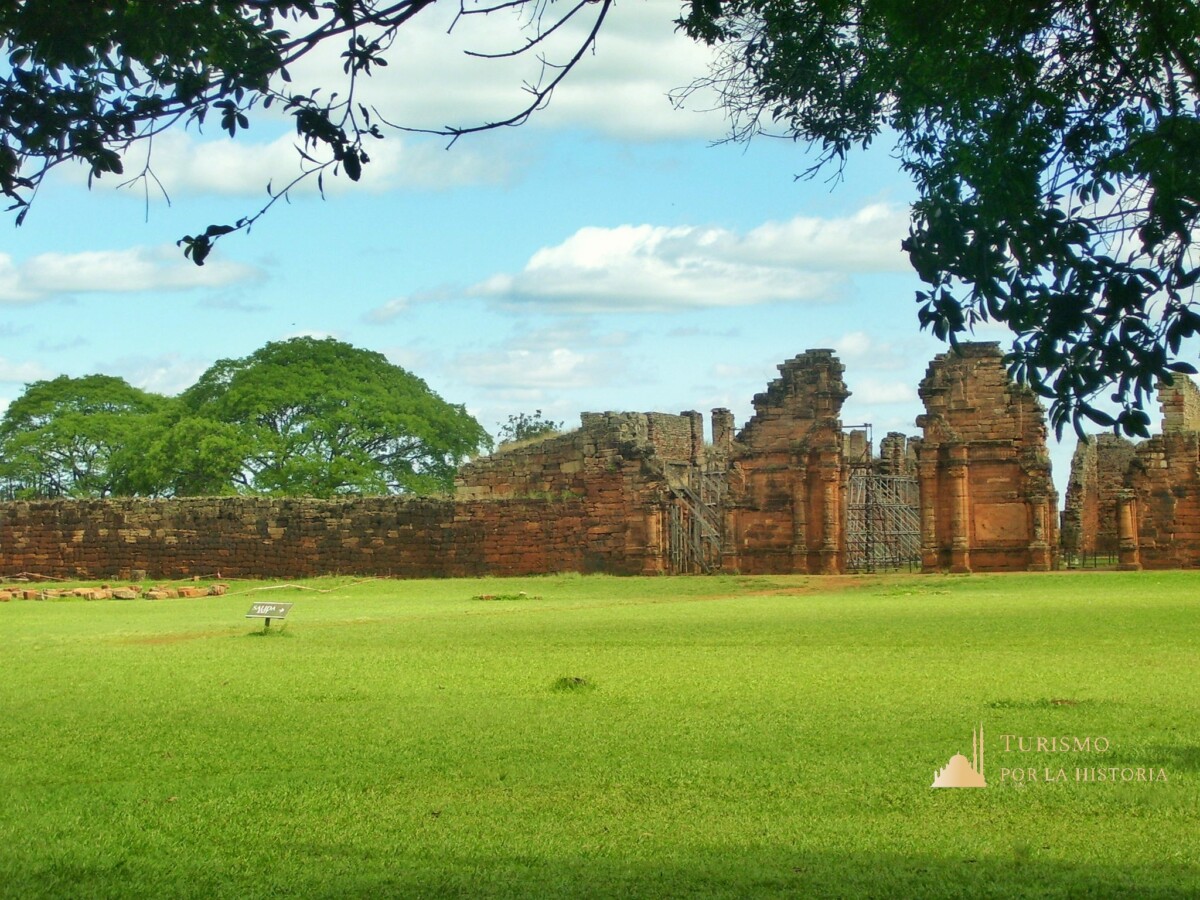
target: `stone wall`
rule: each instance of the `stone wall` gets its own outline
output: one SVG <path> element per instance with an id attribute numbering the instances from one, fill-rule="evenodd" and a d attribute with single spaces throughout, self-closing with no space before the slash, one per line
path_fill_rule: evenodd
<path id="1" fill-rule="evenodd" d="M 1127 489 L 1127 473 L 1136 453 L 1136 445 L 1127 439 L 1113 434 L 1101 434 L 1079 442 L 1073 455 L 1062 520 L 1061 548 L 1067 553 L 1076 556 L 1108 555 L 1115 558 L 1119 551 L 1118 509 L 1120 494 Z"/>
<path id="2" fill-rule="evenodd" d="M 995 344 L 970 344 L 934 360 L 921 386 L 923 439 L 888 433 L 874 458 L 865 431 L 844 432 L 839 416 L 848 395 L 841 364 L 830 350 L 809 350 L 778 366 L 779 376 L 754 398 L 754 414 L 739 433 L 728 409 L 713 409 L 711 446 L 700 413 L 583 413 L 579 429 L 504 447 L 461 468 L 454 500 L 363 498 L 325 501 L 248 498 L 0 504 L 0 572 L 116 578 L 139 568 L 161 578 L 200 575 L 287 577 L 335 572 L 413 577 L 579 571 L 630 574 L 710 570 L 717 566 L 748 573 L 839 573 L 847 566 L 847 500 L 852 472 L 920 477 L 922 562 L 926 569 L 979 570 L 1045 569 L 1054 563 L 1057 497 L 1051 483 L 1043 412 L 1032 394 L 1010 382 Z M 1191 439 L 1191 477 L 1195 481 L 1195 431 L 1187 431 L 1200 415 L 1200 395 L 1167 395 L 1163 408 L 1185 427 L 1162 446 L 1163 461 Z M 1167 495 L 1151 484 L 1141 518 L 1129 513 L 1152 540 L 1159 540 Z M 1181 475 L 1171 474 L 1171 510 L 1185 524 L 1200 518 L 1178 495 Z"/>
<path id="3" fill-rule="evenodd" d="M 513 445 L 462 466 L 455 481 L 457 502 L 503 499 L 578 499 L 590 510 L 590 518 L 581 540 L 585 546 L 599 540 L 620 546 L 633 562 L 612 570 L 627 571 L 634 567 L 645 575 L 664 571 L 666 537 L 664 515 L 672 479 L 689 470 L 703 455 L 703 421 L 699 414 L 623 413 L 583 413 L 579 430 Z M 605 556 L 619 551 L 615 546 L 602 550 Z"/>
<path id="4" fill-rule="evenodd" d="M 1176 376 L 1172 385 L 1158 385 L 1158 398 L 1163 417 L 1162 433 L 1137 445 L 1125 479 L 1128 490 L 1119 495 L 1117 516 L 1121 563 L 1124 568 L 1174 568 L 1200 566 L 1200 392 L 1190 378 Z"/>
<path id="5" fill-rule="evenodd" d="M 1057 495 L 1051 479 L 1044 412 L 1032 391 L 1014 383 L 1007 373 L 999 347 L 996 343 L 963 343 L 958 351 L 937 355 L 918 389 L 927 411 L 917 419 L 925 434 L 916 447 L 921 498 L 922 560 L 924 570 L 976 571 L 1045 570 L 1054 566 L 1057 543 Z"/>
<path id="6" fill-rule="evenodd" d="M 725 566 L 746 573 L 801 572 L 827 574 L 841 572 L 845 542 L 843 513 L 846 467 L 844 455 L 848 446 L 838 415 L 849 393 L 843 379 L 844 367 L 829 349 L 809 350 L 778 366 L 780 376 L 754 398 L 755 413 L 732 443 L 725 514 Z"/>
<path id="7" fill-rule="evenodd" d="M 388 498 L 338 500 L 235 498 L 207 499 L 15 502 L 0 504 L 0 575 L 31 573 L 62 578 L 128 578 L 133 570 L 143 570 L 156 579 L 219 574 L 224 577 L 295 577 L 335 573 L 413 577 L 516 575 L 563 571 L 639 574 L 655 571 L 661 553 L 649 538 L 646 519 L 616 517 L 601 497 L 589 499 L 470 501 Z"/>

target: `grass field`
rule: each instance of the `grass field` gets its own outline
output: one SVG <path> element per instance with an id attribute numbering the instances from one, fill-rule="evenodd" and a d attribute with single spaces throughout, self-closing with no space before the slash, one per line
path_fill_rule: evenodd
<path id="1" fill-rule="evenodd" d="M 1046 575 L 624 579 L 596 577 L 423 581 L 320 580 L 268 592 L 237 582 L 226 597 L 154 601 L 14 601 L 0 606 L 0 896 L 23 897 L 864 897 L 1200 897 L 1200 573 L 1062 573 Z M 956 751 L 970 756 L 972 728 L 985 728 L 987 789 L 931 790 L 934 774 Z M 1092 738 L 1091 752 L 1018 752 L 1018 737 Z M 260 599 L 295 603 L 284 629 L 242 617 Z M 1076 782 L 1075 768 L 1115 770 L 1116 780 Z M 1167 780 L 1122 781 L 1137 768 Z"/>

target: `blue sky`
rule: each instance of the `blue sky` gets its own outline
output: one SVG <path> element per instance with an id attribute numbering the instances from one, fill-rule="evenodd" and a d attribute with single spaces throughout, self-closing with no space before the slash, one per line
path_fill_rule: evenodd
<path id="1" fill-rule="evenodd" d="M 377 351 L 419 375 L 448 400 L 465 404 L 493 434 L 509 414 L 538 410 L 574 426 L 581 411 L 732 408 L 740 428 L 778 364 L 810 347 L 833 347 L 845 364 L 850 397 L 842 421 L 916 434 L 917 384 L 940 343 L 918 329 L 914 293 L 920 287 L 900 249 L 912 190 L 884 145 L 852 157 L 840 182 L 795 180 L 811 161 L 798 144 L 770 139 L 714 146 L 728 126 L 701 94 L 684 110 L 674 109 L 666 94 L 705 73 L 709 52 L 673 32 L 674 3 L 619 3 L 596 48 L 535 119 L 523 127 L 468 137 L 446 150 L 445 140 L 389 132 L 358 185 L 327 181 L 324 201 L 307 188 L 262 218 L 250 235 L 227 237 L 202 269 L 184 260 L 173 241 L 212 222 L 233 221 L 263 203 L 268 179 L 279 185 L 296 173 L 298 163 L 286 121 L 260 117 L 235 144 L 214 128 L 163 135 L 150 160 L 171 198 L 98 181 L 89 192 L 82 172 L 61 170 L 47 180 L 22 228 L 9 228 L 0 250 L 0 403 L 7 404 L 33 379 L 104 372 L 165 394 L 184 389 L 217 358 L 246 355 L 265 343 L 301 334 L 328 335 Z M 520 40 L 519 21 L 507 16 L 448 30 L 443 11 L 434 7 L 414 20 L 363 98 L 393 120 L 420 125 L 461 124 L 509 113 L 522 102 L 521 83 L 533 74 L 465 58 L 461 49 L 509 46 Z M 296 82 L 333 84 L 341 66 L 333 54 L 293 72 Z M 1056 482 L 1065 483 L 1070 447 L 1054 451 Z M 126 157 L 127 172 L 142 168 L 144 147 Z M 998 330 L 978 337 L 1005 340 Z"/>

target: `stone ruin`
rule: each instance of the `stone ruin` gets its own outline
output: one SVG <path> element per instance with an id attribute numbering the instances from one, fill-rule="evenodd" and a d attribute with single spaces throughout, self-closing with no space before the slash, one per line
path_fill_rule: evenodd
<path id="1" fill-rule="evenodd" d="M 809 350 L 779 365 L 779 375 L 754 400 L 754 414 L 739 431 L 729 410 L 712 410 L 710 443 L 701 413 L 585 413 L 577 430 L 504 447 L 461 468 L 454 498 L 357 497 L 328 500 L 240 497 L 215 498 L 18 501 L 0 504 L 0 576 L 29 572 L 58 577 L 123 577 L 142 569 L 154 577 L 290 577 L 335 571 L 405 577 L 529 574 L 568 571 L 638 574 L 709 572 L 826 574 L 901 568 L 955 572 L 1045 570 L 1059 564 L 1059 522 L 1046 445 L 1045 415 L 1033 393 L 1009 379 L 998 344 L 969 342 L 932 360 L 918 390 L 925 407 L 917 438 L 890 432 L 875 445 L 869 428 L 841 422 L 847 391 L 843 367 L 831 350 Z M 1159 388 L 1163 434 L 1137 444 L 1106 434 L 1076 450 L 1062 522 L 1062 549 L 1068 559 L 1107 553 L 1124 568 L 1190 567 L 1200 562 L 1200 390 L 1185 376 Z"/>
<path id="2" fill-rule="evenodd" d="M 456 497 L 465 500 L 527 496 L 604 497 L 614 516 L 633 517 L 646 524 L 640 537 L 650 571 L 676 572 L 724 570 L 751 573 L 833 573 L 907 564 L 929 571 L 1001 571 L 1052 568 L 1057 558 L 1057 495 L 1051 482 L 1044 415 L 1034 395 L 1009 379 L 997 344 L 964 344 L 960 353 L 941 354 L 932 362 L 920 390 L 928 412 L 920 420 L 923 438 L 888 433 L 875 457 L 867 430 L 843 427 L 839 413 L 850 394 L 843 379 L 844 368 L 830 349 L 809 350 L 778 366 L 780 375 L 754 401 L 754 415 L 738 433 L 728 409 L 712 410 L 712 444 L 705 444 L 701 414 L 623 413 L 584 414 L 579 430 L 510 447 L 461 468 Z"/>
<path id="3" fill-rule="evenodd" d="M 1137 443 L 1116 435 L 1100 435 L 1080 444 L 1074 454 L 1063 519 L 1063 549 L 1070 559 L 1104 556 L 1126 569 L 1191 567 L 1200 563 L 1200 391 L 1190 379 L 1180 374 L 1171 384 L 1159 383 L 1157 391 L 1162 417 L 1161 434 Z"/>
<path id="4" fill-rule="evenodd" d="M 1058 543 L 1057 493 L 1052 482 L 1044 412 L 1032 390 L 1014 383 L 1007 372 L 997 343 L 967 343 L 959 351 L 940 354 L 932 361 L 918 390 L 927 410 L 916 422 L 925 432 L 917 447 L 921 502 L 922 564 L 924 570 L 977 571 L 1048 570 L 1054 565 Z"/>

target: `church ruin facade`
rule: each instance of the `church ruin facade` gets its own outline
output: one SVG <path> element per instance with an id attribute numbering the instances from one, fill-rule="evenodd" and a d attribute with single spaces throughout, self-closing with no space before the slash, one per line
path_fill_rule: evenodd
<path id="1" fill-rule="evenodd" d="M 809 350 L 778 366 L 779 376 L 754 398 L 754 416 L 737 432 L 728 409 L 712 410 L 712 443 L 705 443 L 702 414 L 620 413 L 584 414 L 579 431 L 505 449 L 462 467 L 456 495 L 463 500 L 539 495 L 605 497 L 616 515 L 638 523 L 635 532 L 649 570 L 667 572 L 734 571 L 749 574 L 829 574 L 902 567 L 961 572 L 1043 570 L 1055 565 L 1058 536 L 1057 495 L 1051 481 L 1044 414 L 1032 392 L 1011 382 L 996 344 L 964 344 L 960 352 L 942 354 L 932 362 L 919 391 L 928 411 L 918 420 L 924 435 L 915 439 L 893 432 L 882 439 L 876 456 L 867 426 L 844 428 L 840 413 L 848 396 L 843 366 L 830 349 Z"/>

